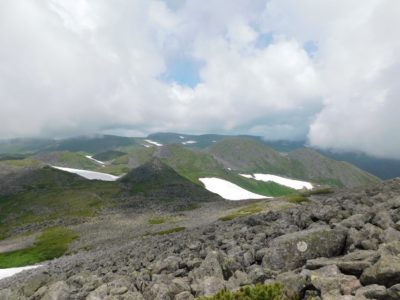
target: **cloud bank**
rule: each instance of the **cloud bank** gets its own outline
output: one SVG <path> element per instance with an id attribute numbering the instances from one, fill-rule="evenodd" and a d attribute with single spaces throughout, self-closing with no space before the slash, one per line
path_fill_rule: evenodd
<path id="1" fill-rule="evenodd" d="M 269 139 L 308 139 L 313 146 L 363 151 L 378 156 L 400 158 L 400 120 L 397 115 L 400 111 L 400 40 L 396 31 L 400 26 L 400 3 L 396 0 L 348 0 L 344 1 L 292 0 L 237 0 L 233 1 L 155 0 L 78 1 L 58 0 L 35 1 L 5 0 L 0 2 L 0 138 L 35 136 L 61 136 L 121 130 L 144 134 L 156 131 L 247 133 L 262 135 Z"/>

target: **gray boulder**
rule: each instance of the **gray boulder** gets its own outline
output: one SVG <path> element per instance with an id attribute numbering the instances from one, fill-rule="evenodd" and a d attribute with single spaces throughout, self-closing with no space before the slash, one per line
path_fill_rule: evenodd
<path id="1" fill-rule="evenodd" d="M 344 248 L 346 237 L 346 232 L 340 229 L 330 229 L 328 226 L 284 235 L 277 238 L 272 241 L 262 261 L 263 267 L 274 270 L 287 271 L 300 267 L 305 264 L 307 260 L 322 257 L 331 257 L 340 255 Z"/>
<path id="2" fill-rule="evenodd" d="M 50 285 L 47 290 L 42 299 L 45 300 L 66 300 L 70 299 L 70 289 L 68 285 L 63 281 L 59 281 Z"/>
<path id="3" fill-rule="evenodd" d="M 395 300 L 400 299 L 400 284 L 397 284 L 391 287 L 387 290 L 388 298 L 388 299 L 393 300 L 391 299 Z"/>
<path id="4" fill-rule="evenodd" d="M 394 226 L 394 223 L 388 211 L 384 210 L 380 210 L 382 211 L 377 212 L 372 220 L 372 222 L 371 223 L 379 227 L 384 230 Z"/>
<path id="5" fill-rule="evenodd" d="M 218 252 L 216 251 L 209 251 L 206 257 L 199 267 L 193 270 L 190 275 L 194 280 L 198 280 L 203 278 L 206 277 L 213 277 L 223 279 L 223 271 L 220 262 L 220 256 Z"/>
<path id="6" fill-rule="evenodd" d="M 361 276 L 360 280 L 364 285 L 375 284 L 385 285 L 383 286 L 389 287 L 400 282 L 400 240 L 392 243 L 383 245 L 380 250 L 380 257 L 378 261 L 373 265 L 369 268 L 365 269 Z"/>
<path id="7" fill-rule="evenodd" d="M 376 251 L 364 250 L 357 250 L 359 251 L 352 252 L 342 257 L 328 258 L 318 258 L 307 261 L 306 266 L 307 269 L 318 269 L 330 265 L 336 265 L 343 273 L 353 275 L 360 276 L 365 269 L 372 266 L 378 259 L 380 257 Z"/>
<path id="8" fill-rule="evenodd" d="M 388 299 L 387 291 L 385 287 L 381 285 L 379 285 L 373 284 L 375 285 L 370 285 L 359 288 L 356 292 L 356 297 L 363 297 L 367 299 L 386 300 Z"/>
<path id="9" fill-rule="evenodd" d="M 306 275 L 309 279 L 310 282 L 316 289 L 320 291 L 323 299 L 340 299 L 342 295 L 352 295 L 357 289 L 361 287 L 361 283 L 355 276 L 342 274 L 339 270 L 336 265 L 330 265 L 314 271 L 307 270 L 303 270 L 301 274 Z"/>

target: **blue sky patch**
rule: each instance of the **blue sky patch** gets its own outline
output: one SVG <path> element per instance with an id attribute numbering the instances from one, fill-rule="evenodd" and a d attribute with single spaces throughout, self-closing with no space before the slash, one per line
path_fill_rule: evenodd
<path id="1" fill-rule="evenodd" d="M 261 49 L 265 48 L 273 42 L 273 33 L 271 32 L 267 32 L 269 33 L 261 33 L 259 34 L 257 39 L 255 42 L 255 47 Z"/>
<path id="2" fill-rule="evenodd" d="M 315 55 L 318 51 L 318 45 L 315 41 L 309 40 L 311 41 L 307 41 L 303 46 L 304 50 L 307 52 L 310 57 L 314 57 Z"/>
<path id="3" fill-rule="evenodd" d="M 167 70 L 158 78 L 162 81 L 167 82 L 177 82 L 178 84 L 190 87 L 194 87 L 200 82 L 199 71 L 203 64 L 202 62 L 193 59 L 189 57 L 181 56 L 177 56 L 167 61 Z"/>

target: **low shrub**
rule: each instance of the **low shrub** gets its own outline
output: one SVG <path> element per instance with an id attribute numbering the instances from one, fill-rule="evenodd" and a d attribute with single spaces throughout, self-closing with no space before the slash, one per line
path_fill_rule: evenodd
<path id="1" fill-rule="evenodd" d="M 272 284 L 268 285 L 258 284 L 257 285 L 244 287 L 239 290 L 235 292 L 229 291 L 220 291 L 215 295 L 211 297 L 202 297 L 198 299 L 202 300 L 297 300 L 297 298 L 290 298 L 285 295 L 283 285 L 279 284 Z"/>

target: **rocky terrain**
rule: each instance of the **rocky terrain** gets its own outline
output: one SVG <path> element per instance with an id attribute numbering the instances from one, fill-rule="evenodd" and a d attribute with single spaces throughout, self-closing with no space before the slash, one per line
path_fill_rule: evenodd
<path id="1" fill-rule="evenodd" d="M 0 281 L 0 299 L 192 299 L 202 296 L 210 296 L 223 289 L 235 290 L 242 286 L 259 283 L 283 282 L 288 297 L 295 295 L 302 299 L 400 299 L 400 180 L 392 180 L 372 187 L 338 191 L 332 194 L 311 196 L 309 201 L 293 206 L 227 221 L 216 221 L 174 233 L 157 235 L 143 235 L 127 242 L 123 245 L 114 245 L 91 251 L 83 251 L 51 261 L 43 267 Z"/>

